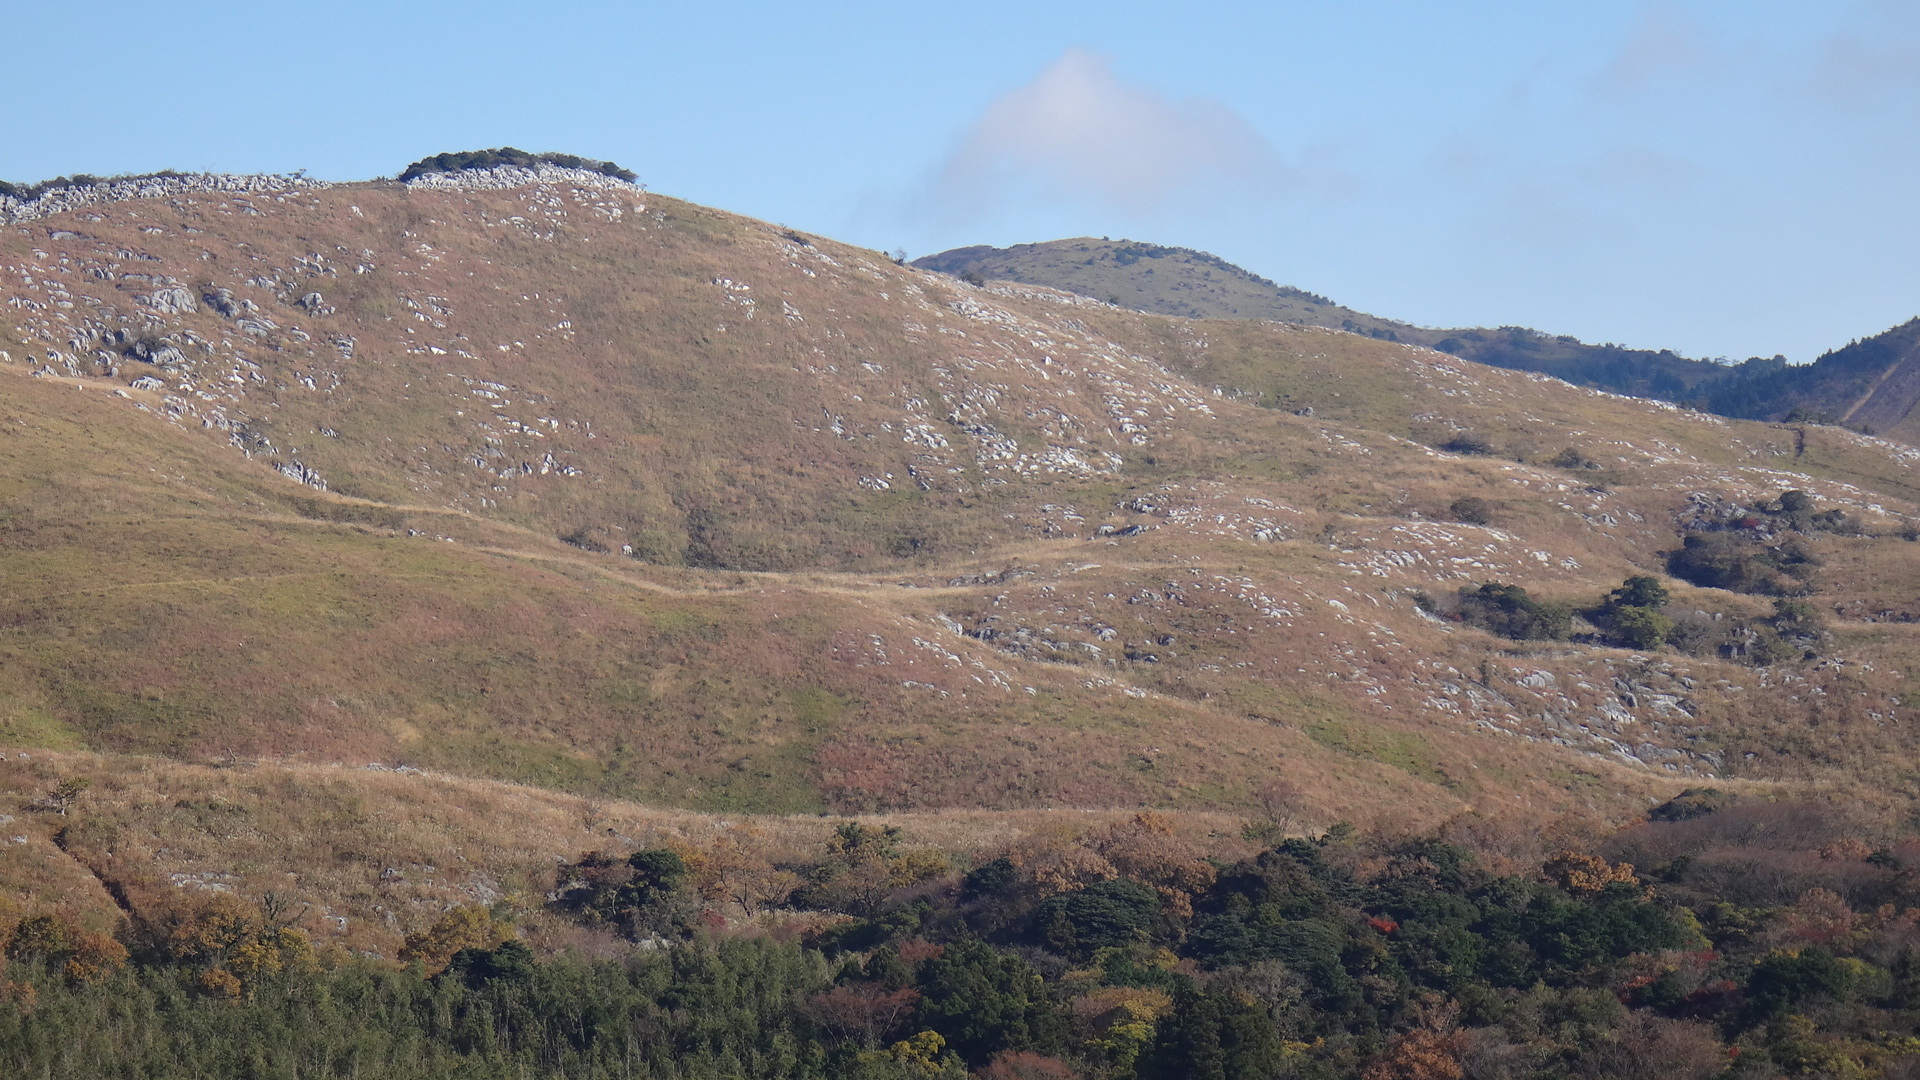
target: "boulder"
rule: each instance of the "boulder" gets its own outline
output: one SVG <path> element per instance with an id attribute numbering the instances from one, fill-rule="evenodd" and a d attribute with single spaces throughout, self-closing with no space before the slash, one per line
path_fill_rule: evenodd
<path id="1" fill-rule="evenodd" d="M 192 295 L 187 289 L 176 286 L 157 290 L 146 298 L 146 305 L 161 314 L 189 314 L 197 311 L 197 305 Z"/>

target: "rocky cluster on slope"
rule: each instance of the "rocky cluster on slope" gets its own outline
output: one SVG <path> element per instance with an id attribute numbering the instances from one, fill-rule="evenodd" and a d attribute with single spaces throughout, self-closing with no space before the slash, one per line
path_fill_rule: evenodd
<path id="1" fill-rule="evenodd" d="M 182 175 L 172 174 L 104 179 L 90 184 L 55 187 L 27 200 L 0 194 L 0 225 L 38 219 L 99 204 L 191 194 L 268 194 L 298 190 L 314 190 L 333 186 L 329 183 L 296 174 L 231 174 L 207 173 Z"/>
<path id="2" fill-rule="evenodd" d="M 403 181 L 408 187 L 471 191 L 516 189 L 530 184 L 553 183 L 568 183 L 591 188 L 633 190 L 641 185 L 589 169 L 542 164 L 534 167 L 508 166 L 424 173 Z"/>

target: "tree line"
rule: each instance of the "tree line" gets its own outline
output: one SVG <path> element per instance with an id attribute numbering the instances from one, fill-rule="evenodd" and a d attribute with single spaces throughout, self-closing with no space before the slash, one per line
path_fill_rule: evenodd
<path id="1" fill-rule="evenodd" d="M 1623 829 L 1554 851 L 1537 829 L 1504 827 L 1469 815 L 1420 836 L 1334 827 L 1303 838 L 1277 818 L 1252 830 L 1269 843 L 1240 861 L 1209 861 L 1150 812 L 1066 839 L 1027 841 L 966 866 L 904 843 L 896 830 L 848 821 L 808 860 L 780 866 L 713 846 L 588 852 L 557 870 L 541 912 L 459 906 L 414 931 L 392 960 L 317 949 L 290 898 L 177 894 L 109 934 L 52 911 L 11 921 L 0 983 L 0 1075 L 48 1078 L 348 1078 L 695 1077 L 1202 1080 L 1584 1077 L 1899 1077 L 1920 1074 L 1920 839 L 1874 832 L 1831 805 L 1746 799 L 1706 788 L 1684 794 Z M 542 918 L 575 928 L 592 947 L 555 947 L 552 933 L 526 935 Z"/>

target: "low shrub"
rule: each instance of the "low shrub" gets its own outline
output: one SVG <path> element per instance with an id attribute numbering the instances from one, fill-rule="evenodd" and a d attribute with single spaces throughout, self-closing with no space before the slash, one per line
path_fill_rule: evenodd
<path id="1" fill-rule="evenodd" d="M 430 173 L 448 173 L 502 167 L 534 168 L 544 165 L 591 171 L 629 182 L 637 181 L 637 174 L 610 161 L 601 161 L 560 153 L 530 153 L 510 147 L 438 154 L 412 163 L 398 178 L 402 183 Z"/>
<path id="2" fill-rule="evenodd" d="M 1484 526 L 1492 523 L 1494 509 L 1493 504 L 1486 500 L 1475 496 L 1463 496 L 1453 501 L 1449 507 L 1449 513 L 1453 520 L 1464 523 Z"/>
<path id="3" fill-rule="evenodd" d="M 1684 536 L 1681 548 L 1668 554 L 1668 570 L 1675 576 L 1696 585 L 1761 595 L 1796 596 L 1812 592 L 1812 581 L 1821 561 L 1801 539 L 1792 535 L 1771 544 L 1756 536 L 1730 532 L 1694 532 Z"/>
<path id="4" fill-rule="evenodd" d="M 1430 601 L 1424 606 L 1456 620 L 1514 640 L 1567 640 L 1572 632 L 1572 608 L 1567 604 L 1537 600 L 1521 586 L 1489 581 L 1477 587 L 1463 587 L 1447 606 L 1442 607 Z"/>
<path id="5" fill-rule="evenodd" d="M 1471 431 L 1458 431 L 1437 447 L 1451 453 L 1466 455 L 1488 455 L 1494 452 L 1493 444 L 1482 435 Z"/>

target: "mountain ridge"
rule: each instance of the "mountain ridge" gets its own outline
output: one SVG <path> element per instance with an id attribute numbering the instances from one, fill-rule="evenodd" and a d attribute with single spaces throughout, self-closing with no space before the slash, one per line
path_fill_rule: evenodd
<path id="1" fill-rule="evenodd" d="M 1429 347 L 1491 366 L 1537 371 L 1616 392 L 1673 400 L 1723 371 L 1723 365 L 1681 357 L 1668 350 L 1636 350 L 1614 345 L 1593 345 L 1520 327 L 1432 329 L 1360 312 L 1293 286 L 1283 286 L 1208 253 L 1135 241 L 1084 237 L 999 248 L 983 245 L 954 249 L 913 260 L 917 267 L 984 280 L 997 277 L 1063 289 L 1145 311 L 1186 317 L 1261 318 L 1314 325 Z"/>
<path id="2" fill-rule="evenodd" d="M 1913 321 L 1828 353 L 1807 365 L 1788 365 L 1783 357 L 1755 358 L 1736 365 L 1682 357 L 1669 350 L 1630 349 L 1612 344 L 1594 345 L 1521 327 L 1432 329 L 1361 313 L 1295 287 L 1283 286 L 1207 253 L 1134 241 L 1084 237 L 999 248 L 976 244 L 915 259 L 916 266 L 977 280 L 998 278 L 1054 287 L 1144 311 L 1188 317 L 1263 318 L 1320 326 L 1422 345 L 1491 366 L 1534 371 L 1618 393 L 1664 400 L 1746 419 L 1781 420 L 1792 417 L 1859 428 L 1912 443 L 1920 439 L 1920 419 L 1910 420 L 1920 402 L 1920 362 Z"/>

